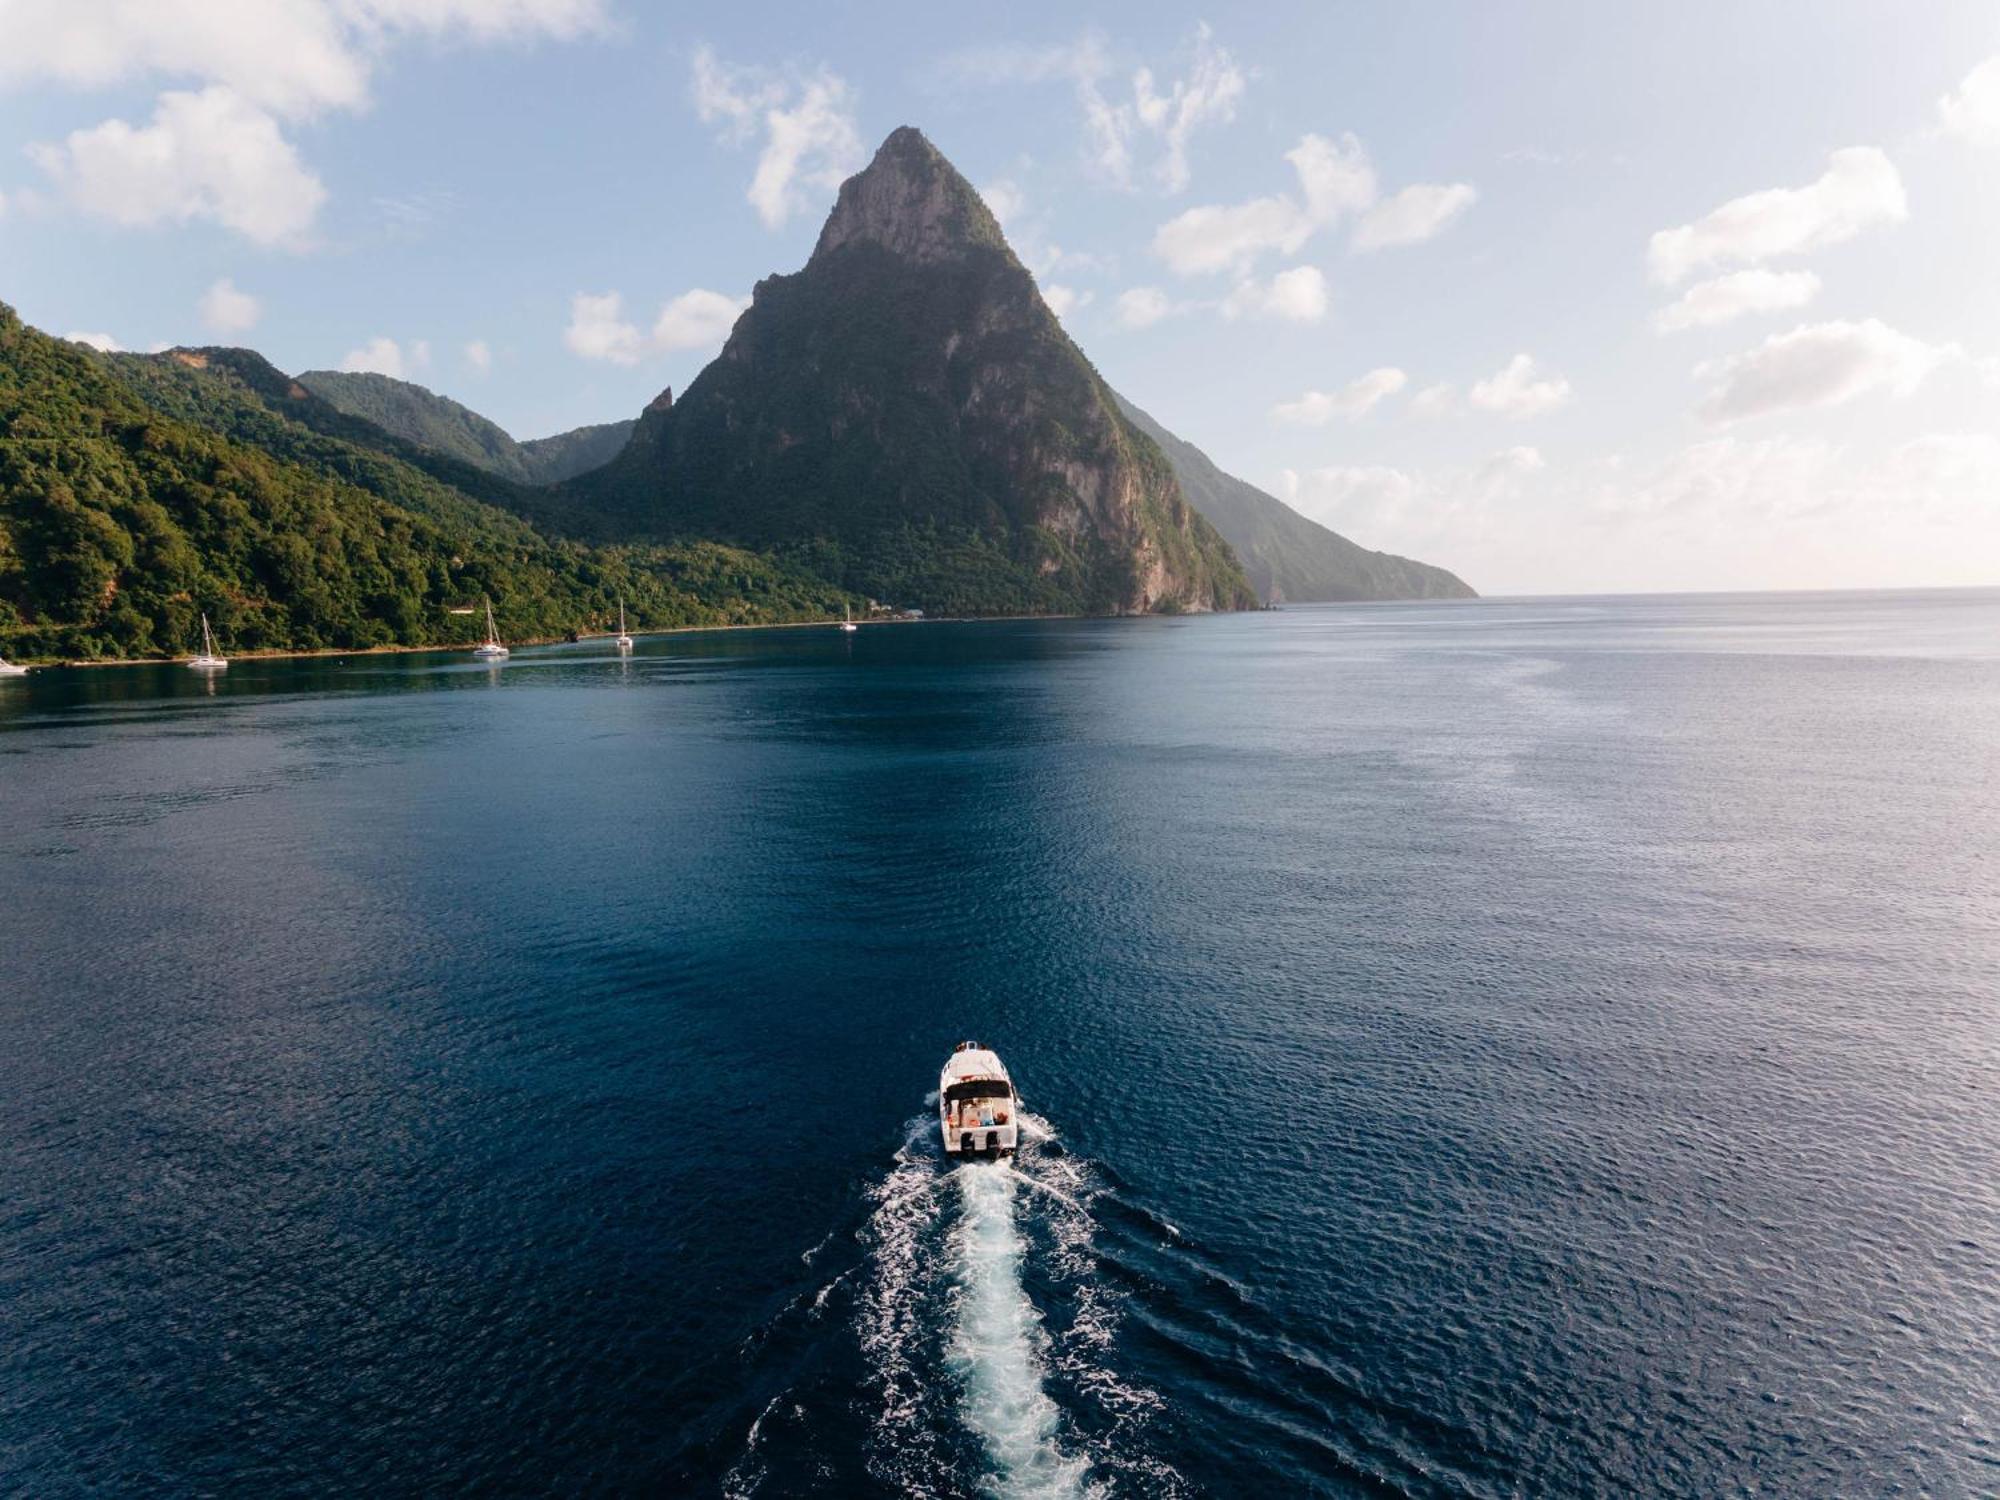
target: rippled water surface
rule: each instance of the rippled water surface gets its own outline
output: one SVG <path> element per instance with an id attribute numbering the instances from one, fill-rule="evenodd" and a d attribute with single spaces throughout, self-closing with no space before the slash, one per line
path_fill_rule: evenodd
<path id="1" fill-rule="evenodd" d="M 648 639 L 628 664 L 587 646 L 522 652 L 497 671 L 446 655 L 238 665 L 212 691 L 176 667 L 56 672 L 0 686 L 0 1491 L 31 1494 L 638 1493 L 1006 1495 L 1990 1494 L 2000 1489 L 2000 594 L 1975 592 L 1327 607 L 1230 618 L 793 630 Z M 1019 1161 L 954 1168 L 936 1155 L 926 1097 L 960 1036 L 997 1045 L 1032 1111 Z"/>

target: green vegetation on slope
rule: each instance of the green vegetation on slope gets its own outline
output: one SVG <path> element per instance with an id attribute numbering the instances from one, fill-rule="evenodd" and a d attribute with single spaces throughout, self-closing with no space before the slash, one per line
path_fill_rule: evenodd
<path id="1" fill-rule="evenodd" d="M 1391 554 L 1368 550 L 1302 515 L 1273 496 L 1220 470 L 1202 451 L 1168 431 L 1121 395 L 1117 399 L 1126 417 L 1156 442 L 1171 464 L 1185 495 L 1227 538 L 1261 596 L 1297 602 L 1322 601 L 1474 598 L 1474 591 L 1448 570 Z"/>
<path id="2" fill-rule="evenodd" d="M 342 412 L 370 422 L 405 442 L 470 464 L 522 485 L 546 485 L 570 478 L 611 461 L 622 448 L 634 424 L 632 420 L 592 425 L 537 440 L 517 441 L 499 425 L 451 399 L 414 384 L 375 373 L 309 370 L 296 377 L 299 384 Z"/>
<path id="3" fill-rule="evenodd" d="M 228 650 L 298 650 L 462 643 L 476 637 L 476 621 L 446 612 L 490 596 L 506 633 L 520 639 L 605 628 L 621 595 L 641 628 L 821 617 L 840 612 L 841 592 L 780 563 L 716 544 L 593 548 L 545 539 L 526 523 L 394 457 L 293 420 L 299 412 L 354 422 L 304 395 L 257 357 L 240 351 L 106 357 L 32 330 L 0 303 L 0 655 L 31 660 L 180 654 L 198 637 L 197 612 L 208 612 Z"/>

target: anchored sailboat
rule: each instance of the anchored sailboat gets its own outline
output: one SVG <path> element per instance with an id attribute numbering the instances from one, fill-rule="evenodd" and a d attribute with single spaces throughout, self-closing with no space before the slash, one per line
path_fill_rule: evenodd
<path id="1" fill-rule="evenodd" d="M 634 641 L 627 631 L 625 611 L 621 596 L 619 602 L 619 632 L 615 642 L 617 649 L 621 652 L 631 652 L 634 647 Z"/>
<path id="2" fill-rule="evenodd" d="M 851 633 L 859 629 L 851 617 L 851 608 L 845 603 L 843 607 L 844 619 L 840 629 L 846 633 Z"/>
<path id="3" fill-rule="evenodd" d="M 508 648 L 499 641 L 490 598 L 485 601 L 486 615 L 488 628 L 486 641 L 474 649 L 473 655 L 478 658 L 493 660 L 506 659 L 509 654 Z"/>
<path id="4" fill-rule="evenodd" d="M 216 653 L 209 622 L 204 612 L 201 617 L 203 637 L 203 651 L 185 664 L 189 669 L 199 671 L 216 671 L 228 669 L 229 661 Z"/>

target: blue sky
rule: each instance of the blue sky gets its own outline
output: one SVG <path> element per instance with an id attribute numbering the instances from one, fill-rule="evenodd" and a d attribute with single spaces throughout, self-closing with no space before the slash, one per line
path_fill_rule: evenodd
<path id="1" fill-rule="evenodd" d="M 918 124 L 992 200 L 1072 333 L 1113 384 L 1224 465 L 1361 541 L 1447 564 L 1491 592 L 2000 583 L 2000 61 L 2000 11 L 1989 4 L 1265 5 L 1241 15 L 1159 6 L 754 5 L 671 10 L 630 0 L 0 0 L 0 296 L 38 326 L 138 347 L 243 342 L 291 370 L 351 363 L 402 372 L 529 436 L 626 415 L 698 373 L 757 278 L 802 264 L 838 182 L 897 124 Z"/>

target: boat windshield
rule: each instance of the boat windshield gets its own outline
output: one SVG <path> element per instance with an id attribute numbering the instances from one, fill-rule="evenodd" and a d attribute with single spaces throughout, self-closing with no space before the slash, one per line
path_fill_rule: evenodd
<path id="1" fill-rule="evenodd" d="M 945 1092 L 945 1102 L 952 1103 L 992 1098 L 1012 1098 L 1011 1085 L 1004 1079 L 979 1079 L 952 1084 Z"/>

